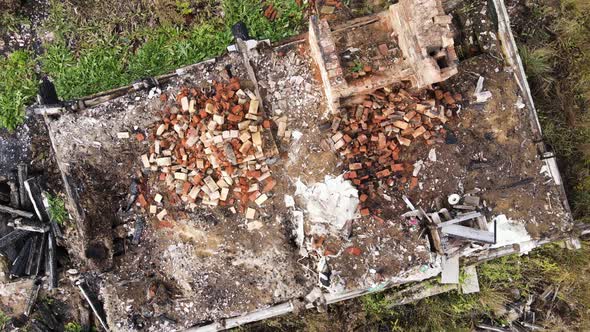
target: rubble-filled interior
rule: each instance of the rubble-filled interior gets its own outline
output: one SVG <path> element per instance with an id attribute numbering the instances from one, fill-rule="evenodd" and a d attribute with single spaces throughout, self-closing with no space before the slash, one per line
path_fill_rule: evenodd
<path id="1" fill-rule="evenodd" d="M 453 44 L 451 15 L 445 14 L 439 0 L 401 0 L 386 11 L 354 25 L 332 28 L 326 21 L 311 17 L 309 39 L 272 48 L 260 42 L 256 48 L 229 53 L 224 57 L 185 68 L 165 84 L 133 92 L 89 108 L 63 114 L 48 120 L 50 134 L 69 199 L 69 209 L 76 222 L 77 237 L 73 237 L 69 254 L 86 263 L 88 277 L 96 282 L 109 326 L 118 331 L 150 330 L 177 330 L 210 324 L 282 303 L 323 305 L 326 297 L 379 289 L 403 282 L 423 279 L 440 273 L 441 266 L 470 253 L 554 238 L 572 228 L 563 195 L 536 149 L 528 108 L 523 104 L 521 88 L 499 54 L 497 38 L 488 38 L 482 47 L 491 53 L 457 59 Z M 466 18 L 453 13 L 460 22 Z"/>

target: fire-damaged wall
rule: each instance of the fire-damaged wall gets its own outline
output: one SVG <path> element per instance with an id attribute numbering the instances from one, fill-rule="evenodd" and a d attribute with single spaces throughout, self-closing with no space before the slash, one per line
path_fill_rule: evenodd
<path id="1" fill-rule="evenodd" d="M 418 1 L 402 0 L 390 6 L 389 10 L 382 12 L 346 31 L 332 31 L 327 21 L 314 16 L 310 18 L 309 35 L 309 42 L 312 57 L 317 65 L 322 78 L 326 97 L 329 102 L 328 108 L 333 114 L 338 110 L 340 99 L 378 89 L 398 82 L 409 81 L 415 87 L 419 88 L 443 81 L 457 73 L 457 57 L 454 49 L 452 33 L 450 28 L 451 16 L 445 14 L 440 0 L 422 0 Z M 388 60 L 386 65 L 378 65 L 376 69 L 361 62 L 363 56 L 371 61 Z M 352 53 L 357 60 L 350 61 Z M 368 34 L 373 38 L 367 39 Z"/>

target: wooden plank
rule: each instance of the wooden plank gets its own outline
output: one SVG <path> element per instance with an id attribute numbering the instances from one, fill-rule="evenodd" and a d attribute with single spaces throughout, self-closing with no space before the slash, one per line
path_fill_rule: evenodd
<path id="1" fill-rule="evenodd" d="M 24 184 L 29 196 L 29 198 L 40 221 L 45 222 L 49 220 L 42 201 L 42 191 L 38 182 L 38 178 L 32 178 L 25 181 Z"/>
<path id="2" fill-rule="evenodd" d="M 1 238 L 0 239 L 0 249 L 4 248 L 13 243 L 28 235 L 30 233 L 29 232 L 21 230 L 15 230 Z"/>
<path id="3" fill-rule="evenodd" d="M 449 225 L 441 228 L 441 232 L 444 234 L 468 240 L 485 243 L 495 243 L 495 234 L 491 232 L 487 231 L 478 230 L 473 228 L 468 227 L 459 225 Z"/>
<path id="4" fill-rule="evenodd" d="M 0 212 L 3 212 L 8 213 L 12 215 L 15 215 L 20 216 L 26 218 L 33 218 L 34 216 L 34 214 L 30 212 L 26 211 L 24 211 L 12 208 L 8 206 L 2 205 L 0 205 Z"/>
<path id="5" fill-rule="evenodd" d="M 29 199 L 25 188 L 24 183 L 27 179 L 28 175 L 28 168 L 27 164 L 22 163 L 17 166 L 17 171 L 19 186 L 20 207 L 26 210 L 30 209 L 31 205 L 31 203 Z"/>

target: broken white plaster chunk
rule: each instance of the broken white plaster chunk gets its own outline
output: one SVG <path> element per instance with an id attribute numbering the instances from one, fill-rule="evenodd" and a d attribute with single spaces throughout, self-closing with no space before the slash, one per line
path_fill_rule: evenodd
<path id="1" fill-rule="evenodd" d="M 428 155 L 428 159 L 433 162 L 435 162 L 437 161 L 437 157 L 435 148 L 431 148 Z"/>
<path id="2" fill-rule="evenodd" d="M 214 201 L 219 200 L 221 196 L 219 192 L 219 191 L 215 190 L 217 191 L 213 191 L 209 196 L 209 200 Z"/>
<path id="3" fill-rule="evenodd" d="M 165 209 L 164 209 L 157 214 L 157 218 L 162 221 L 167 214 L 167 210 Z"/>
<path id="4" fill-rule="evenodd" d="M 183 111 L 188 111 L 189 109 L 189 102 L 188 97 L 185 96 L 181 98 L 181 103 Z"/>
<path id="5" fill-rule="evenodd" d="M 277 136 L 279 137 L 283 137 L 285 134 L 287 123 L 284 121 L 280 121 L 282 122 L 278 122 L 278 127 Z"/>
<path id="6" fill-rule="evenodd" d="M 129 132 L 118 132 L 117 135 L 118 138 L 121 139 L 128 139 L 130 137 Z"/>
<path id="7" fill-rule="evenodd" d="M 246 214 L 246 218 L 249 219 L 254 219 L 256 212 L 256 210 L 251 208 L 247 208 Z"/>
<path id="8" fill-rule="evenodd" d="M 248 113 L 253 114 L 257 114 L 259 106 L 259 100 L 257 99 L 252 99 L 250 102 Z"/>
<path id="9" fill-rule="evenodd" d="M 178 180 L 186 181 L 188 178 L 187 174 L 185 173 L 179 172 L 175 172 L 174 174 L 174 178 Z"/>
<path id="10" fill-rule="evenodd" d="M 150 205 L 149 210 L 150 214 L 156 214 L 157 210 L 157 206 L 155 205 Z"/>
<path id="11" fill-rule="evenodd" d="M 166 126 L 165 124 L 160 124 L 160 125 L 157 130 L 156 135 L 158 136 L 162 135 L 165 130 Z"/>
<path id="12" fill-rule="evenodd" d="M 172 164 L 171 159 L 170 157 L 164 157 L 162 158 L 157 158 L 156 160 L 156 164 L 159 166 L 170 166 Z"/>
<path id="13" fill-rule="evenodd" d="M 221 201 L 226 201 L 229 193 L 229 188 L 227 187 L 225 187 L 221 189 L 221 193 L 220 198 Z"/>
<path id="14" fill-rule="evenodd" d="M 217 124 L 222 125 L 224 124 L 224 117 L 220 115 L 216 114 L 214 114 L 213 117 L 213 119 Z"/>
<path id="15" fill-rule="evenodd" d="M 288 208 L 293 207 L 295 207 L 295 202 L 293 197 L 289 195 L 284 195 L 285 206 Z"/>
<path id="16" fill-rule="evenodd" d="M 197 198 L 198 194 L 200 191 L 200 187 L 196 186 L 193 186 L 189 193 L 189 197 L 194 200 L 195 199 Z"/>
<path id="17" fill-rule="evenodd" d="M 261 146 L 262 144 L 262 142 L 261 133 L 258 131 L 251 134 L 252 142 L 257 146 Z"/>
<path id="18" fill-rule="evenodd" d="M 161 203 L 162 199 L 163 198 L 161 194 L 156 194 L 154 198 L 154 201 L 158 202 L 156 203 Z"/>
<path id="19" fill-rule="evenodd" d="M 255 221 L 254 221 L 247 223 L 247 227 L 248 231 L 251 231 L 261 229 L 263 226 L 262 222 L 261 222 L 257 220 Z"/>
<path id="20" fill-rule="evenodd" d="M 149 159 L 147 155 L 148 154 L 145 154 L 141 156 L 141 158 L 144 168 L 150 168 L 150 164 Z"/>
<path id="21" fill-rule="evenodd" d="M 203 180 L 209 189 L 213 192 L 213 191 L 217 191 L 219 190 L 219 186 L 216 183 L 211 176 L 208 176 Z"/>
<path id="22" fill-rule="evenodd" d="M 260 195 L 257 199 L 256 197 L 255 203 L 259 206 L 263 206 L 262 205 L 268 198 L 269 197 L 265 194 Z"/>

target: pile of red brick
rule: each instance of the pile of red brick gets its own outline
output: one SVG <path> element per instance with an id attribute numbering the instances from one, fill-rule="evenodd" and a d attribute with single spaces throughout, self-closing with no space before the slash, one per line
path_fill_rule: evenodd
<path id="1" fill-rule="evenodd" d="M 227 206 L 234 212 L 246 213 L 247 218 L 254 219 L 256 212 L 254 206 L 262 206 L 268 198 L 267 194 L 276 184 L 266 163 L 266 159 L 278 153 L 270 130 L 271 122 L 263 117 L 259 101 L 251 91 L 241 89 L 240 82 L 234 78 L 228 84 L 214 82 L 211 91 L 207 93 L 200 89 L 184 88 L 175 95 L 162 94 L 160 98 L 166 105 L 161 112 L 162 121 L 154 127 L 149 137 L 151 144 L 149 153 L 141 156 L 143 167 L 158 173 L 158 179 L 167 192 L 155 194 L 154 204 L 162 204 L 162 200 L 165 196 L 170 204 L 193 208 L 199 203 L 211 206 Z M 162 219 L 167 215 L 166 209 L 158 211 L 158 205 L 151 205 L 150 212 Z"/>
<path id="2" fill-rule="evenodd" d="M 367 200 L 375 195 L 377 186 L 384 184 L 389 186 L 409 184 L 409 189 L 414 189 L 418 183 L 417 177 L 412 175 L 412 165 L 404 164 L 400 159 L 401 149 L 417 142 L 430 145 L 443 140 L 446 132 L 442 127 L 458 108 L 458 103 L 462 98 L 460 94 L 453 94 L 439 90 L 429 91 L 422 91 L 421 96 L 413 95 L 402 89 L 395 91 L 385 88 L 371 94 L 353 97 L 347 102 L 348 106 L 343 106 L 340 113 L 333 117 L 331 128 L 331 136 L 329 140 L 333 147 L 345 160 L 346 178 L 352 181 L 359 191 L 361 204 L 361 215 L 370 215 L 376 212 L 369 209 Z"/>

